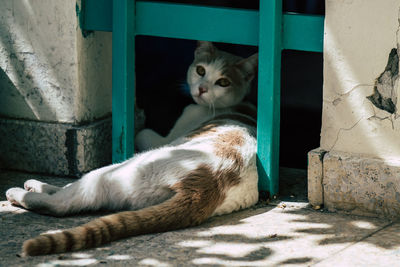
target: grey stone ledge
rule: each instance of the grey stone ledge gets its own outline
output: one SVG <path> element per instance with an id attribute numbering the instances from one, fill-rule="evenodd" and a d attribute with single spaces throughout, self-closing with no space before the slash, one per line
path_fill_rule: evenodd
<path id="1" fill-rule="evenodd" d="M 6 169 L 65 176 L 78 176 L 91 170 L 110 163 L 111 159 L 111 117 L 83 125 L 79 125 L 30 121 L 8 119 L 0 118 L 0 167 Z"/>

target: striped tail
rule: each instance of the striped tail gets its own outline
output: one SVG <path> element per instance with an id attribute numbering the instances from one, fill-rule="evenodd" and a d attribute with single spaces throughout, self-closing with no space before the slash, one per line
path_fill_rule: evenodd
<path id="1" fill-rule="evenodd" d="M 75 251 L 95 247 L 119 239 L 137 235 L 160 232 L 179 229 L 200 224 L 211 216 L 214 211 L 224 198 L 219 182 L 212 178 L 214 175 L 208 166 L 201 166 L 184 179 L 173 186 L 172 188 L 176 193 L 172 198 L 160 204 L 142 209 L 137 211 L 129 211 L 121 212 L 98 218 L 83 225 L 56 233 L 47 234 L 43 234 L 24 242 L 22 255 L 27 256 L 32 256 Z"/>

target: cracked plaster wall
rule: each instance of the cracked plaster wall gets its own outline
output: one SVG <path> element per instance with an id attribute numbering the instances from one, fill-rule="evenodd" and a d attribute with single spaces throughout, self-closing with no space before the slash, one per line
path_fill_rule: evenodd
<path id="1" fill-rule="evenodd" d="M 82 123 L 106 116 L 111 113 L 111 33 L 96 32 L 84 38 L 79 26 L 79 21 L 76 10 L 80 5 L 80 0 L 1 0 L 0 17 L 0 117 L 23 119 L 38 121 L 69 123 Z"/>
<path id="2" fill-rule="evenodd" d="M 400 160 L 400 81 L 398 73 L 399 68 L 400 42 L 400 1 L 396 0 L 377 1 L 373 0 L 326 0 L 326 7 L 324 57 L 324 79 L 323 108 L 321 140 L 321 149 L 328 151 L 333 150 L 354 153 L 360 153 L 383 159 Z"/>

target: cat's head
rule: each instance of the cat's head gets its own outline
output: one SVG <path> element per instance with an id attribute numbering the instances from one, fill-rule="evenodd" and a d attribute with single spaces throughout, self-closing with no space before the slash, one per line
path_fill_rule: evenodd
<path id="1" fill-rule="evenodd" d="M 200 105 L 209 106 L 220 108 L 229 107 L 237 104 L 241 102 L 250 89 L 251 83 L 257 72 L 258 58 L 258 54 L 255 54 L 245 59 L 217 49 L 211 42 L 199 41 L 198 46 L 195 51 L 195 57 L 193 62 L 188 69 L 187 80 L 191 94 L 195 102 Z"/>

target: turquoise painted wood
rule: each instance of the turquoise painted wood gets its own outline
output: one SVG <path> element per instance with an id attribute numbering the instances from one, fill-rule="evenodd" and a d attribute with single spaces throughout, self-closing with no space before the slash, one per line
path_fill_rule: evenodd
<path id="1" fill-rule="evenodd" d="M 83 27 L 85 30 L 102 31 L 111 32 L 113 29 L 113 0 L 81 0 L 81 7 L 83 14 Z"/>
<path id="2" fill-rule="evenodd" d="M 257 46 L 259 43 L 259 11 L 217 7 L 207 7 L 179 4 L 136 1 L 136 19 L 135 34 L 142 35 L 199 40 L 209 40 L 209 41 L 251 45 Z M 284 13 L 282 20 L 283 24 L 282 39 L 282 49 L 289 49 L 307 51 L 322 52 L 323 44 L 324 16 L 306 15 L 291 13 Z M 112 0 L 83 0 L 84 4 L 83 28 L 86 30 L 103 31 L 112 31 Z M 202 21 L 204 29 L 213 29 L 205 34 L 205 32 L 192 29 L 198 29 L 198 15 L 194 14 L 201 14 L 202 17 L 208 17 L 207 21 Z"/>
<path id="3" fill-rule="evenodd" d="M 134 149 L 134 118 L 135 62 L 134 53 L 135 49 L 134 36 L 135 22 L 135 4 L 134 0 L 119 0 L 113 2 L 113 22 L 112 51 L 113 55 L 112 70 L 112 124 L 112 152 L 113 162 L 120 162 L 132 156 Z"/>
<path id="4" fill-rule="evenodd" d="M 308 15 L 291 13 L 283 14 L 283 30 L 282 49 L 288 49 L 305 51 L 314 52 L 323 52 L 324 23 L 324 16 L 316 15 Z"/>
<path id="5" fill-rule="evenodd" d="M 282 0 L 270 0 L 268 1 L 260 1 L 260 5 L 259 10 L 260 14 L 259 23 L 259 57 L 258 82 L 258 106 L 257 129 L 257 159 L 259 174 L 259 189 L 269 191 L 271 195 L 277 195 L 279 186 L 279 140 L 280 118 L 280 83 L 282 28 Z"/>
<path id="6" fill-rule="evenodd" d="M 257 45 L 258 37 L 258 12 L 250 10 L 244 10 L 220 7 L 211 7 L 177 4 L 143 2 L 137 1 L 137 34 L 186 39 L 201 40 L 249 45 Z M 199 18 L 208 18 L 206 19 L 201 19 L 201 23 Z"/>
<path id="7" fill-rule="evenodd" d="M 129 0 L 83 0 L 83 28 L 87 30 L 113 31 L 113 162 L 119 162 L 133 155 L 134 91 L 134 35 L 142 35 L 210 41 L 259 46 L 258 124 L 258 145 L 257 160 L 260 178 L 259 190 L 269 191 L 271 195 L 277 195 L 279 186 L 279 149 L 280 107 L 280 77 L 281 49 L 288 49 L 319 52 L 323 51 L 324 16 L 320 16 L 293 14 L 289 13 L 282 14 L 282 0 L 261 0 L 259 11 L 217 7 L 196 6 L 183 4 L 148 2 Z M 202 21 L 200 29 L 198 21 L 199 17 L 208 19 Z"/>

